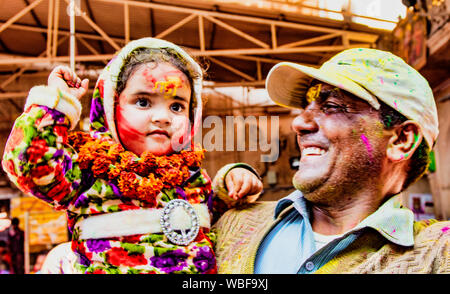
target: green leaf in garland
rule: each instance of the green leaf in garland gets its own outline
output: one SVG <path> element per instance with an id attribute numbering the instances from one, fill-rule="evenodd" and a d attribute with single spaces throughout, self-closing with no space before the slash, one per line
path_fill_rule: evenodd
<path id="1" fill-rule="evenodd" d="M 165 253 L 169 251 L 171 251 L 174 249 L 172 248 L 166 248 L 158 247 L 154 247 L 154 255 L 156 256 L 160 256 Z"/>
<path id="2" fill-rule="evenodd" d="M 127 274 L 139 274 L 143 271 L 142 270 L 133 268 L 129 268 L 127 271 Z"/>
<path id="3" fill-rule="evenodd" d="M 135 253 L 142 254 L 145 252 L 145 247 L 143 246 L 133 244 L 129 243 L 121 243 L 121 247 L 128 251 L 130 255 L 131 254 Z"/>
<path id="4" fill-rule="evenodd" d="M 100 268 L 98 269 L 104 270 L 109 274 L 120 274 L 120 271 L 115 267 L 110 267 L 106 268 Z"/>
<path id="5" fill-rule="evenodd" d="M 115 212 L 119 211 L 119 209 L 118 205 L 112 205 L 107 208 L 107 212 Z"/>
<path id="6" fill-rule="evenodd" d="M 141 242 L 145 243 L 149 243 L 151 244 L 155 243 L 164 239 L 164 235 L 160 234 L 152 234 L 148 236 L 144 238 L 143 238 Z"/>

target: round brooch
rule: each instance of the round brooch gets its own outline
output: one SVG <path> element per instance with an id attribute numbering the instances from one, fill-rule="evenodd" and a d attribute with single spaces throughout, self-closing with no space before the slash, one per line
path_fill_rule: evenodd
<path id="1" fill-rule="evenodd" d="M 200 225 L 199 224 L 199 218 L 193 207 L 190 203 L 185 200 L 179 199 L 175 199 L 168 202 L 164 208 L 160 219 L 160 223 L 164 234 L 172 243 L 179 245 L 187 245 L 193 241 L 198 234 Z M 190 220 L 190 228 L 187 229 L 183 228 L 174 228 L 172 224 L 173 220 L 172 216 L 177 209 L 178 212 L 180 208 L 185 212 Z"/>

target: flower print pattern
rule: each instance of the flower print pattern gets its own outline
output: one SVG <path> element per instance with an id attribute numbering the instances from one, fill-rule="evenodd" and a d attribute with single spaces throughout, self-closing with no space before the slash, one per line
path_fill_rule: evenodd
<path id="1" fill-rule="evenodd" d="M 122 248 L 114 247 L 106 253 L 106 259 L 108 263 L 114 266 L 122 266 L 133 267 L 141 265 L 146 265 L 147 261 L 144 255 L 142 254 L 129 253 L 128 251 Z"/>
<path id="2" fill-rule="evenodd" d="M 202 247 L 200 247 L 198 251 L 196 256 L 193 258 L 193 262 L 196 267 L 199 271 L 201 273 L 213 273 L 217 270 L 216 268 L 215 257 L 210 247 L 206 246 Z"/>
<path id="3" fill-rule="evenodd" d="M 169 251 L 158 256 L 151 257 L 151 264 L 155 267 L 166 273 L 171 273 L 176 271 L 180 271 L 187 266 L 187 262 L 186 260 L 189 255 L 180 249 Z"/>

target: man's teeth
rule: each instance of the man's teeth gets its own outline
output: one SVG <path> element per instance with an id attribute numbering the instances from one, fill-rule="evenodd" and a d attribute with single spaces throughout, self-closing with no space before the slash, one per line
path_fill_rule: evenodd
<path id="1" fill-rule="evenodd" d="M 303 156 L 314 155 L 322 155 L 326 153 L 327 152 L 323 149 L 316 147 L 308 147 L 304 149 L 302 153 Z"/>

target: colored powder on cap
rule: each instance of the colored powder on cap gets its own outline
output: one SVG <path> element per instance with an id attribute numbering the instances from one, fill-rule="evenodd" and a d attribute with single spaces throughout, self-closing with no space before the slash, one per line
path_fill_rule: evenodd
<path id="1" fill-rule="evenodd" d="M 382 77 L 380 77 L 380 80 L 381 84 L 384 84 L 384 81 Z"/>
<path id="2" fill-rule="evenodd" d="M 447 233 L 450 229 L 450 227 L 448 226 L 443 228 L 440 230 L 444 233 Z"/>
<path id="3" fill-rule="evenodd" d="M 394 103 L 396 110 L 398 108 L 397 103 L 396 99 L 395 101 L 394 99 Z"/>

